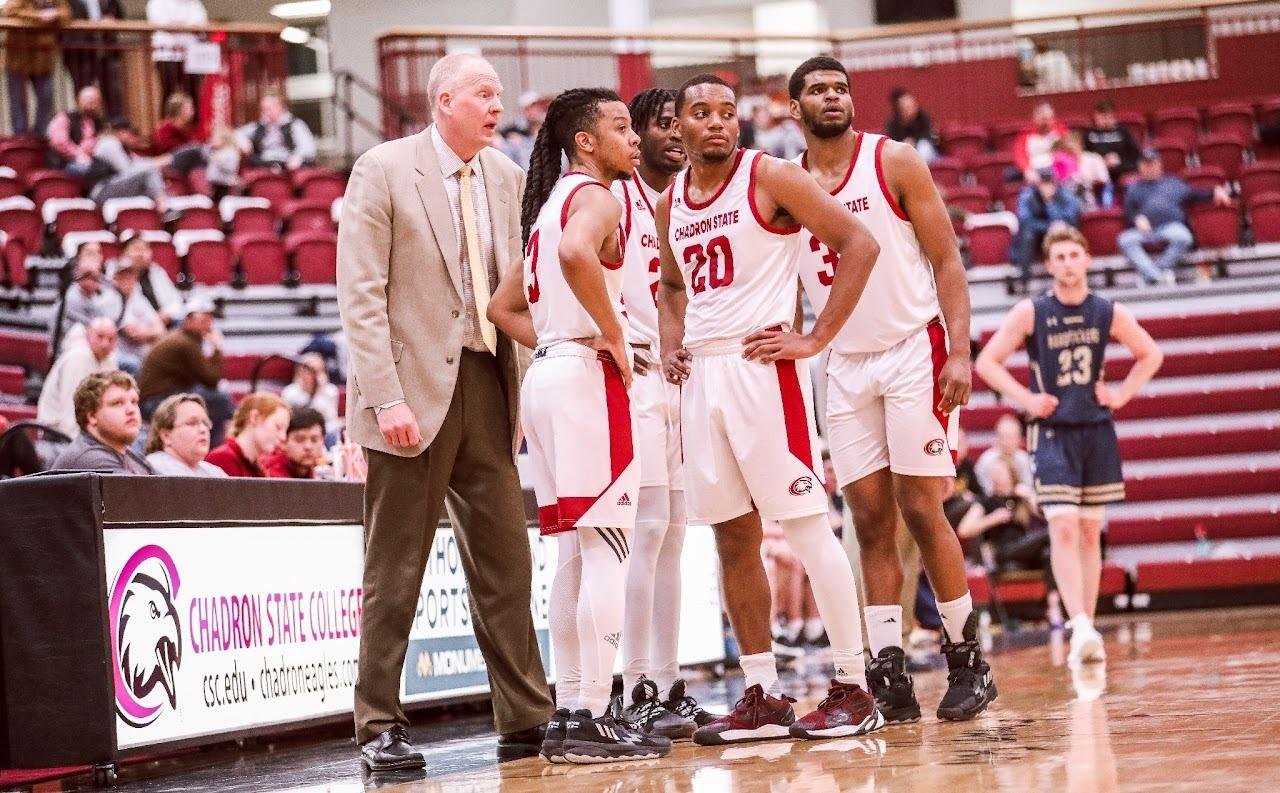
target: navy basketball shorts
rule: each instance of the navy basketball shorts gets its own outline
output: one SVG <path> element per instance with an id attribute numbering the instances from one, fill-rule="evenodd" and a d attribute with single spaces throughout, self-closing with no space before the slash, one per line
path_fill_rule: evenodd
<path id="1" fill-rule="evenodd" d="M 1032 455 L 1036 494 L 1041 507 L 1056 505 L 1095 507 L 1124 500 L 1124 484 L 1119 446 L 1113 422 L 1080 425 L 1033 423 L 1028 430 L 1028 446 Z"/>

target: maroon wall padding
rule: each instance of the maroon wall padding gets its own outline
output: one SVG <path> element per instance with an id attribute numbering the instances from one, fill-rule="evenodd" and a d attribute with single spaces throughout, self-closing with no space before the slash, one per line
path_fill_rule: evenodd
<path id="1" fill-rule="evenodd" d="M 1215 431 L 1208 429 L 1192 429 L 1160 435 L 1142 435 L 1120 438 L 1120 447 L 1123 460 L 1128 461 L 1184 457 L 1189 453 L 1197 455 L 1210 455 L 1261 452 L 1272 452 L 1280 448 L 1280 422 L 1270 427 L 1246 427 Z M 975 460 L 989 448 L 989 444 L 970 444 L 969 457 Z"/>
<path id="2" fill-rule="evenodd" d="M 1143 592 L 1214 589 L 1269 586 L 1280 585 L 1280 556 L 1263 556 L 1249 559 L 1208 559 L 1164 561 L 1140 563 L 1136 569 L 1136 591 Z"/>
<path id="3" fill-rule="evenodd" d="M 1196 527 L 1202 526 L 1211 540 L 1240 539 L 1280 535 L 1280 512 L 1267 509 L 1216 515 L 1207 510 L 1197 511 L 1193 505 L 1184 513 L 1162 517 L 1148 516 L 1149 515 L 1109 519 L 1107 531 L 1108 543 L 1115 546 L 1168 542 L 1194 542 Z"/>
<path id="4" fill-rule="evenodd" d="M 1141 319 L 1140 324 L 1156 339 L 1193 338 L 1251 333 L 1272 332 L 1280 328 L 1280 308 L 1269 308 L 1210 312 L 1192 315 L 1178 315 Z M 984 345 L 995 333 L 994 328 L 980 334 L 981 341 Z"/>
<path id="5" fill-rule="evenodd" d="M 1116 414 L 1119 419 L 1165 418 L 1209 414 L 1280 410 L 1280 389 L 1265 389 L 1260 387 L 1236 386 L 1203 393 L 1140 394 Z M 969 431 L 989 431 L 994 429 L 996 422 L 1001 415 L 1013 412 L 1008 405 L 998 403 L 965 408 L 962 412 L 962 426 Z"/>
<path id="6" fill-rule="evenodd" d="M 1099 595 L 1103 597 L 1112 597 L 1126 592 L 1128 587 L 1128 576 L 1124 568 L 1112 563 L 1104 562 L 1101 572 Z"/>
<path id="7" fill-rule="evenodd" d="M 35 406 L 0 403 L 0 414 L 11 422 L 35 420 L 37 414 L 37 410 Z"/>
<path id="8" fill-rule="evenodd" d="M 6 364 L 0 364 L 0 393 L 20 396 L 24 393 L 25 383 L 24 372 L 21 366 Z"/>
<path id="9" fill-rule="evenodd" d="M 1253 470 L 1242 470 L 1238 468 L 1223 470 L 1192 470 L 1171 474 L 1157 473 L 1147 478 L 1137 479 L 1127 475 L 1125 482 L 1126 500 L 1130 502 L 1195 498 L 1208 498 L 1237 495 L 1263 495 L 1276 492 L 1276 485 L 1280 480 L 1280 467 L 1272 463 Z"/>

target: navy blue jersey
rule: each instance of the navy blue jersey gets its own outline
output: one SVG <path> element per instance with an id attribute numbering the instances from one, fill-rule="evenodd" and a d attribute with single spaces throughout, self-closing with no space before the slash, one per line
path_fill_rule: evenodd
<path id="1" fill-rule="evenodd" d="M 1114 307 L 1110 301 L 1091 292 L 1081 304 L 1073 306 L 1064 305 L 1052 294 L 1035 298 L 1033 331 L 1026 341 L 1030 362 L 1030 390 L 1035 393 L 1049 393 L 1058 399 L 1058 407 L 1044 422 L 1051 424 L 1094 424 L 1112 420 L 1111 410 L 1097 403 L 1095 388 L 1102 372 L 1105 350 L 1109 340 Z"/>

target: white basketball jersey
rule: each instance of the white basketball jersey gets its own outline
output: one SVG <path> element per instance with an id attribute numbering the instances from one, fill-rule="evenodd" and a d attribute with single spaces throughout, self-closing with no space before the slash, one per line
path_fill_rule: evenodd
<path id="1" fill-rule="evenodd" d="M 655 350 L 659 341 L 658 318 L 656 302 L 660 265 L 659 247 L 653 209 L 659 197 L 643 180 L 637 172 L 631 178 L 615 180 L 611 189 L 624 208 L 623 225 L 626 240 L 625 265 L 623 269 L 623 300 L 629 325 L 629 340 L 638 343 L 649 343 Z"/>
<path id="2" fill-rule="evenodd" d="M 558 257 L 558 250 L 572 198 L 581 189 L 609 189 L 593 177 L 577 172 L 568 172 L 558 181 L 539 213 L 526 246 L 523 269 L 525 292 L 537 335 L 539 347 L 566 340 L 597 336 L 601 331 L 567 284 Z M 622 323 L 622 301 L 623 261 L 613 263 L 601 261 L 608 293 Z M 620 245 L 624 244 L 619 226 Z"/>
<path id="3" fill-rule="evenodd" d="M 845 182 L 831 194 L 853 212 L 879 243 L 880 253 L 861 298 L 847 321 L 834 338 L 832 348 L 838 352 L 848 354 L 879 352 L 890 348 L 916 333 L 940 313 L 933 270 L 921 249 L 913 228 L 905 213 L 889 192 L 881 161 L 885 137 L 877 134 L 860 133 Z M 806 293 L 815 311 L 820 314 L 826 304 L 839 257 L 806 229 L 802 233 L 800 276 Z M 803 153 L 796 161 L 804 168 L 806 163 Z"/>
<path id="4" fill-rule="evenodd" d="M 759 216 L 754 203 L 755 172 L 765 152 L 740 148 L 732 171 L 718 192 L 702 205 L 691 202 L 688 191 L 689 168 L 678 174 L 672 189 L 669 240 L 674 256 L 683 274 L 689 299 L 686 312 L 684 344 L 688 346 L 715 340 L 740 339 L 759 329 L 779 325 L 792 325 L 795 316 L 800 227 L 776 228 Z"/>

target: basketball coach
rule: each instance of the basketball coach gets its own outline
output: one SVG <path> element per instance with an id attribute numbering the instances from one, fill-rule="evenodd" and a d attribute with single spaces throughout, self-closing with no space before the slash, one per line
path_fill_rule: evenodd
<path id="1" fill-rule="evenodd" d="M 362 762 L 373 771 L 423 768 L 426 762 L 410 741 L 398 693 L 411 624 L 442 505 L 451 517 L 469 590 L 472 626 L 488 667 L 500 757 L 536 754 L 553 709 L 530 614 L 531 556 L 515 459 L 519 378 L 516 344 L 486 320 L 486 306 L 503 272 L 522 263 L 519 213 L 525 177 L 518 167 L 491 146 L 502 107 L 500 81 L 492 66 L 477 55 L 457 54 L 443 57 L 430 71 L 428 86 L 434 124 L 419 134 L 377 145 L 356 161 L 344 199 L 338 242 L 338 301 L 350 354 L 349 434 L 366 452 L 369 467 L 364 497 L 363 607 L 354 715 Z"/>

